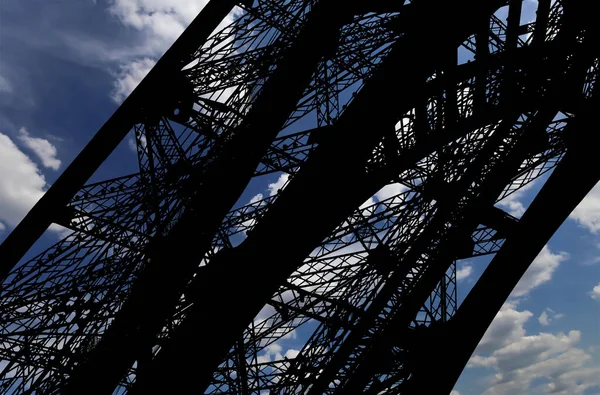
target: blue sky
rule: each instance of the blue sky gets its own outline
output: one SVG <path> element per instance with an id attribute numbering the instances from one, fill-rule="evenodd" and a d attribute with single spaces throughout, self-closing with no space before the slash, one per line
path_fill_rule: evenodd
<path id="1" fill-rule="evenodd" d="M 76 155 L 165 50 L 204 5 L 206 0 L 76 0 L 30 1 L 2 0 L 0 8 L 0 242 Z M 600 188 L 596 188 L 565 223 L 542 252 L 495 320 L 455 388 L 459 394 L 527 394 L 531 393 L 600 394 L 600 192 Z M 94 178 L 99 179 L 135 171 L 136 159 L 126 139 Z M 485 268 L 489 257 L 459 262 L 459 300 L 464 297 Z M 265 351 L 264 358 L 275 359 L 277 355 L 294 354 L 308 334 L 309 326 Z M 272 175 L 253 183 L 241 200 L 248 201 L 259 193 L 266 197 L 282 185 L 286 177 Z M 502 206 L 518 217 L 543 183 L 543 178 L 527 190 L 512 196 Z M 525 0 L 523 22 L 535 20 L 536 1 Z M 61 231 L 51 229 L 37 244 L 45 245 L 56 240 Z"/>

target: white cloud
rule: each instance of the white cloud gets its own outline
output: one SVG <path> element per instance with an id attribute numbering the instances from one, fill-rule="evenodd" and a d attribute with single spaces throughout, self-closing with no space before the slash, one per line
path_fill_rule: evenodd
<path id="1" fill-rule="evenodd" d="M 121 66 L 119 73 L 117 75 L 117 79 L 114 84 L 114 88 L 111 97 L 116 103 L 121 103 L 135 88 L 154 66 L 156 62 L 152 59 L 146 57 Z"/>
<path id="2" fill-rule="evenodd" d="M 600 256 L 596 256 L 598 257 L 592 257 L 594 258 L 587 259 L 582 262 L 585 265 L 593 265 L 599 263 L 600 263 Z"/>
<path id="3" fill-rule="evenodd" d="M 127 143 L 130 150 L 134 152 L 137 152 L 137 146 L 134 137 L 130 135 L 127 140 Z"/>
<path id="4" fill-rule="evenodd" d="M 207 0 L 174 0 L 167 2 L 156 0 L 114 0 L 109 8 L 109 12 L 126 26 L 145 32 L 149 36 L 146 45 L 149 52 L 154 51 L 157 56 L 164 51 L 168 45 L 174 41 L 196 16 L 207 3 Z"/>
<path id="5" fill-rule="evenodd" d="M 454 390 L 452 390 L 450 394 L 451 395 L 460 395 L 460 393 L 458 391 Z"/>
<path id="6" fill-rule="evenodd" d="M 565 351 L 566 344 L 563 344 L 563 348 L 555 347 L 557 354 L 550 358 L 539 357 L 539 361 L 513 370 L 505 370 L 501 368 L 495 368 L 498 372 L 492 380 L 492 386 L 482 393 L 486 395 L 497 395 L 547 393 L 570 395 L 581 395 L 589 388 L 597 387 L 600 383 L 597 376 L 600 371 L 600 367 L 594 366 L 585 368 L 584 365 L 589 362 L 591 357 L 581 349 L 575 348 L 569 348 Z M 534 381 L 545 378 L 547 383 L 535 386 Z M 555 341 L 562 342 L 564 338 L 562 334 L 556 337 Z"/>
<path id="7" fill-rule="evenodd" d="M 276 361 L 280 361 L 284 359 L 294 359 L 300 354 L 300 350 L 290 348 L 283 352 L 283 347 L 278 343 L 279 339 L 277 342 L 271 344 L 264 348 L 264 352 L 262 355 L 258 355 L 257 358 L 258 363 L 263 363 Z"/>
<path id="8" fill-rule="evenodd" d="M 130 150 L 137 153 L 137 148 L 136 137 L 135 133 L 131 132 L 128 136 L 127 140 L 127 144 Z M 146 137 L 145 135 L 141 135 L 139 140 L 143 148 L 146 148 L 147 142 Z"/>
<path id="9" fill-rule="evenodd" d="M 456 277 L 457 281 L 461 281 L 469 277 L 472 273 L 472 267 L 470 263 L 465 263 L 461 268 L 456 271 Z"/>
<path id="10" fill-rule="evenodd" d="M 515 217 L 519 218 L 523 215 L 526 210 L 525 206 L 519 201 L 519 197 L 514 195 L 518 194 L 516 193 L 510 195 L 499 203 L 499 205 L 503 206 L 508 209 L 508 213 Z"/>
<path id="11" fill-rule="evenodd" d="M 246 221 L 245 221 L 241 224 L 241 228 L 243 228 L 243 229 L 241 233 L 245 238 L 247 236 L 247 232 L 249 228 L 254 226 L 257 222 L 256 218 L 252 218 Z M 246 205 L 250 205 L 258 202 L 264 199 L 264 198 L 263 194 L 259 193 L 255 195 L 254 195 Z M 264 202 L 259 205 L 261 206 L 265 204 Z M 272 185 L 276 185 L 274 184 L 269 184 Z"/>
<path id="12" fill-rule="evenodd" d="M 558 314 L 553 310 L 549 308 L 546 308 L 540 315 L 538 318 L 539 323 L 543 326 L 548 326 L 553 321 L 560 318 L 564 317 L 564 314 Z"/>
<path id="13" fill-rule="evenodd" d="M 595 366 L 581 369 L 572 369 L 557 376 L 555 380 L 546 386 L 547 392 L 561 395 L 584 394 L 588 389 L 600 387 L 600 367 Z M 566 364 L 572 363 L 575 367 L 581 366 L 583 361 L 587 361 L 589 356 L 581 351 L 577 353 L 573 352 L 565 356 L 564 361 L 559 361 Z"/>
<path id="14" fill-rule="evenodd" d="M 468 368 L 479 367 L 490 369 L 495 372 L 485 380 L 490 386 L 482 393 L 486 395 L 548 393 L 571 394 L 582 394 L 585 390 L 600 385 L 600 380 L 597 376 L 600 371 L 600 366 L 586 366 L 591 360 L 591 356 L 575 346 L 581 341 L 581 332 L 573 329 L 567 333 L 540 333 L 536 335 L 527 335 L 524 326 L 529 318 L 533 316 L 530 311 L 517 311 L 515 303 L 511 303 L 503 307 L 486 333 L 476 352 L 467 365 Z M 546 384 L 539 384 L 541 378 L 546 380 Z M 552 309 L 546 309 L 545 313 L 553 313 Z"/>
<path id="15" fill-rule="evenodd" d="M 271 344 L 264 348 L 264 354 L 257 356 L 258 363 L 262 363 L 281 360 L 284 358 L 284 354 L 282 354 L 283 347 L 276 342 Z"/>
<path id="16" fill-rule="evenodd" d="M 0 221 L 4 224 L 14 227 L 25 215 L 42 196 L 45 192 L 46 182 L 44 177 L 35 163 L 29 159 L 29 157 L 20 150 L 8 136 L 0 133 Z"/>
<path id="17" fill-rule="evenodd" d="M 543 333 L 528 335 L 524 326 L 533 315 L 530 311 L 517 311 L 518 297 L 526 296 L 531 290 L 551 280 L 553 274 L 562 261 L 569 259 L 566 253 L 553 253 L 546 245 L 523 277 L 486 332 L 468 363 L 468 368 L 479 367 L 494 370 L 495 373 L 487 378 L 488 388 L 481 393 L 488 395 L 505 394 L 553 393 L 566 394 L 581 394 L 587 389 L 597 385 L 598 379 L 590 375 L 582 379 L 574 378 L 582 368 L 600 371 L 600 367 L 587 367 L 583 366 L 592 358 L 585 352 L 575 347 L 581 339 L 581 332 L 573 329 L 567 333 Z M 564 317 L 564 314 L 559 314 L 547 307 L 537 319 L 542 326 L 548 326 L 554 320 Z M 540 385 L 540 379 L 545 379 L 548 383 Z M 597 291 L 600 299 L 600 283 Z"/>
<path id="18" fill-rule="evenodd" d="M 500 350 L 496 350 L 489 358 L 494 360 L 494 364 L 501 370 L 506 371 L 512 371 L 516 369 L 521 369 L 530 365 L 544 360 L 557 353 L 564 352 L 579 342 L 581 338 L 581 331 L 573 330 L 566 335 L 562 333 L 555 335 L 547 333 L 541 333 L 537 335 L 523 337 L 517 341 L 508 345 Z"/>
<path id="19" fill-rule="evenodd" d="M 300 350 L 294 349 L 288 349 L 284 355 L 285 358 L 292 359 L 296 358 L 296 357 L 300 352 Z"/>
<path id="20" fill-rule="evenodd" d="M 515 342 L 522 338 L 525 334 L 525 329 L 522 327 L 533 314 L 529 311 L 518 311 L 512 306 L 505 307 L 498 313 L 483 337 L 476 350 L 476 353 L 489 353 Z"/>
<path id="21" fill-rule="evenodd" d="M 265 348 L 265 352 L 269 355 L 273 355 L 280 354 L 283 348 L 282 347 L 282 346 L 276 343 L 273 343 Z"/>
<path id="22" fill-rule="evenodd" d="M 375 196 L 379 202 L 384 200 L 400 194 L 408 189 L 404 184 L 397 183 L 387 185 L 377 192 Z"/>
<path id="23" fill-rule="evenodd" d="M 595 234 L 600 230 L 600 184 L 597 184 L 586 197 L 575 209 L 571 214 L 570 218 L 578 222 L 582 227 Z"/>
<path id="24" fill-rule="evenodd" d="M 361 209 L 361 210 L 366 208 L 375 204 L 375 200 L 372 197 L 368 199 L 358 208 Z"/>
<path id="25" fill-rule="evenodd" d="M 526 210 L 525 205 L 520 201 L 526 193 L 534 184 L 533 182 L 520 188 L 520 189 L 509 195 L 497 203 L 498 206 L 503 207 L 507 209 L 509 214 L 518 218 L 522 216 Z"/>
<path id="26" fill-rule="evenodd" d="M 121 34 L 112 34 L 101 37 L 81 31 L 74 31 L 57 29 L 51 32 L 52 38 L 64 45 L 65 52 L 70 59 L 86 66 L 105 67 L 110 70 L 115 78 L 114 88 L 110 94 L 111 98 L 119 103 L 134 89 L 152 66 L 174 42 L 208 2 L 208 0 L 173 0 L 169 1 L 159 0 L 107 0 L 108 6 L 105 11 L 116 26 L 117 23 L 120 32 L 124 26 L 126 31 Z M 55 45 L 54 40 L 42 40 L 41 44 L 39 39 L 32 44 L 44 47 Z M 221 25 L 228 24 L 234 19 L 229 15 Z"/>
<path id="27" fill-rule="evenodd" d="M 40 159 L 44 167 L 50 168 L 57 171 L 61 166 L 61 162 L 57 157 L 57 149 L 51 142 L 46 139 L 32 137 L 23 126 L 19 131 L 18 138 L 25 146 L 34 152 L 36 156 Z"/>
<path id="28" fill-rule="evenodd" d="M 141 42 L 136 44 L 135 52 L 138 56 L 136 60 L 131 60 L 131 55 L 123 51 L 120 69 L 116 76 L 115 88 L 111 95 L 112 99 L 118 103 L 128 96 L 153 66 L 156 61 L 181 34 L 207 3 L 207 0 L 173 0 L 168 2 L 156 0 L 113 0 L 108 10 L 119 22 L 139 33 Z M 229 14 L 219 25 L 219 29 L 233 22 L 233 13 Z M 111 51 L 110 56 L 115 57 L 114 51 Z"/>
<path id="29" fill-rule="evenodd" d="M 12 86 L 6 78 L 0 75 L 0 92 L 11 93 L 13 92 L 13 90 Z"/>
<path id="30" fill-rule="evenodd" d="M 260 193 L 258 194 L 257 194 L 251 198 L 248 204 L 253 204 L 258 202 L 264 199 L 263 195 Z"/>
<path id="31" fill-rule="evenodd" d="M 568 259 L 568 254 L 561 252 L 555 254 L 551 252 L 547 245 L 544 247 L 540 253 L 535 259 L 529 268 L 516 286 L 511 295 L 513 297 L 518 297 L 526 295 L 533 289 L 544 283 L 550 281 L 554 272 L 562 262 Z"/>
<path id="32" fill-rule="evenodd" d="M 285 173 L 284 173 L 282 174 L 281 174 L 277 181 L 268 185 L 269 195 L 272 196 L 277 195 L 278 191 L 282 189 L 287 182 L 289 178 L 289 174 Z"/>
<path id="33" fill-rule="evenodd" d="M 289 332 L 280 338 L 283 340 L 287 340 L 288 339 L 293 340 L 297 339 L 298 335 L 295 328 L 293 330 Z"/>
<path id="34" fill-rule="evenodd" d="M 545 311 L 543 312 L 542 312 L 538 319 L 541 325 L 546 326 L 548 326 L 550 323 L 550 319 L 547 312 Z"/>
<path id="35" fill-rule="evenodd" d="M 46 182 L 44 176 L 40 171 L 38 167 L 26 154 L 22 152 L 8 136 L 0 133 L 0 232 L 8 227 L 15 227 L 43 195 L 46 190 Z M 56 224 L 51 224 L 49 229 L 60 237 L 64 237 L 70 230 Z"/>
<path id="36" fill-rule="evenodd" d="M 600 300 L 600 283 L 594 287 L 590 293 L 590 296 L 595 300 Z"/>

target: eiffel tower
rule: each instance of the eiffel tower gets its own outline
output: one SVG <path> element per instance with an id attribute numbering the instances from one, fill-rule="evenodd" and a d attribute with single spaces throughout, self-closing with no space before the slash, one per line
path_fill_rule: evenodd
<path id="1" fill-rule="evenodd" d="M 278 0 L 211 0 L 129 97 L 120 106 L 67 169 L 0 246 L 0 394 L 141 394 L 145 393 L 226 394 L 448 394 L 491 321 L 539 251 L 600 178 L 600 168 L 593 157 L 600 138 L 594 130 L 598 107 L 599 33 L 592 2 L 580 0 L 539 0 L 535 21 L 523 19 L 523 0 Z M 88 182 L 120 143 L 132 131 L 136 137 L 139 171 L 98 182 Z M 460 306 L 457 302 L 456 261 L 491 254 L 488 267 Z M 521 218 L 512 217 L 497 203 L 543 176 L 544 184 Z M 278 175 L 286 183 L 267 197 L 241 199 L 250 184 Z M 38 254 L 28 253 L 50 225 L 67 228 L 61 239 Z M 301 349 L 281 355 L 279 341 L 293 336 L 305 343 Z"/>

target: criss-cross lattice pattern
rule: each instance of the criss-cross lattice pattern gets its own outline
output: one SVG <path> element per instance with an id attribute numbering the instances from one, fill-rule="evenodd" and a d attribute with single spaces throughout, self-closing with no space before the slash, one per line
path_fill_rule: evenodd
<path id="1" fill-rule="evenodd" d="M 223 348 L 206 351 L 219 362 L 210 367 L 198 362 L 198 382 L 188 375 L 177 380 L 208 394 L 302 394 L 401 393 L 414 372 L 418 355 L 428 337 L 443 329 L 458 310 L 456 266 L 460 260 L 497 253 L 520 222 L 518 213 L 506 213 L 505 199 L 553 171 L 567 151 L 578 112 L 595 94 L 599 68 L 597 35 L 588 25 L 576 26 L 577 9 L 570 0 L 539 0 L 536 19 L 524 21 L 521 0 L 497 0 L 475 7 L 475 0 L 456 0 L 452 6 L 436 0 L 349 2 L 342 7 L 333 0 L 253 0 L 236 5 L 205 42 L 199 42 L 170 61 L 181 66 L 176 73 L 164 76 L 152 95 L 134 104 L 127 127 L 135 136 L 139 171 L 81 187 L 66 207 L 56 207 L 52 227 L 60 227 L 60 240 L 14 267 L 0 288 L 0 393 L 56 393 L 89 389 L 105 378 L 113 393 L 139 393 L 141 386 L 166 382 L 154 369 L 180 363 L 186 346 L 201 347 L 212 339 L 190 339 L 186 324 L 197 321 L 211 301 L 197 298 L 199 284 L 227 282 L 218 265 L 238 251 L 269 255 L 259 247 L 269 245 L 263 223 L 281 225 L 281 233 L 297 225 L 284 221 L 302 199 L 289 193 L 307 190 L 306 206 L 340 205 L 323 214 L 323 224 L 310 222 L 320 241 L 300 237 L 303 248 L 290 248 L 289 268 L 277 272 L 278 284 L 253 284 L 271 290 L 268 299 L 248 294 L 249 306 L 262 306 L 251 320 L 214 323 L 242 329 L 231 338 L 213 339 Z M 456 31 L 447 29 L 442 43 L 431 43 L 438 55 L 425 54 L 427 68 L 411 77 L 389 74 L 389 70 L 411 70 L 412 54 L 428 40 L 426 24 L 439 24 L 432 36 L 454 25 L 453 18 L 462 18 Z M 244 188 L 267 174 L 288 180 L 269 196 L 235 203 Z M 309 180 L 325 181 L 343 174 L 358 190 L 316 199 Z M 291 337 L 304 344 L 284 353 L 281 344 Z M 107 363 L 118 354 L 123 346 L 121 363 Z M 473 9 L 472 20 L 460 12 Z"/>

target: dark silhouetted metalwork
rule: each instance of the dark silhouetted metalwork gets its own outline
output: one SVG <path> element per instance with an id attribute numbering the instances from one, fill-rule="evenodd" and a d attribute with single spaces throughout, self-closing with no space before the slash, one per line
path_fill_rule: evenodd
<path id="1" fill-rule="evenodd" d="M 528 21 L 522 16 L 522 0 L 373 0 L 369 1 L 301 0 L 212 0 L 0 247 L 2 286 L 0 293 L 0 393 L 75 394 L 168 393 L 245 394 L 425 394 L 449 393 L 489 324 L 538 252 L 600 177 L 593 150 L 599 142 L 593 121 L 598 106 L 599 36 L 590 3 L 582 0 L 539 0 L 536 20 Z M 85 184 L 130 131 L 136 137 L 139 172 L 91 184 Z M 456 297 L 456 261 L 492 253 L 494 259 L 460 307 Z M 547 181 L 521 220 L 507 213 L 498 202 L 546 174 Z M 34 256 L 27 253 L 49 226 L 63 226 L 61 240 Z M 243 194 L 269 173 L 283 181 L 268 197 Z M 283 353 L 277 341 L 303 333 L 304 348 Z"/>

